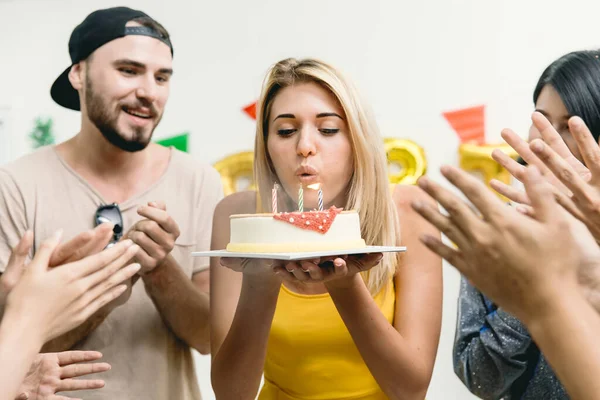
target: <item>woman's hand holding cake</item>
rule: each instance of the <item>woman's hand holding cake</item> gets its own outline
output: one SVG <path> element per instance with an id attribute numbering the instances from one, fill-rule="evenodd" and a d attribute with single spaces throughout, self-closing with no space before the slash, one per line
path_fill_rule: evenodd
<path id="1" fill-rule="evenodd" d="M 383 253 L 371 253 L 346 256 L 325 257 L 318 259 L 297 261 L 288 263 L 284 266 L 275 268 L 278 274 L 282 279 L 287 281 L 316 282 L 324 282 L 327 286 L 334 284 L 342 284 L 350 281 L 355 275 L 369 270 L 378 265 L 383 257 Z"/>

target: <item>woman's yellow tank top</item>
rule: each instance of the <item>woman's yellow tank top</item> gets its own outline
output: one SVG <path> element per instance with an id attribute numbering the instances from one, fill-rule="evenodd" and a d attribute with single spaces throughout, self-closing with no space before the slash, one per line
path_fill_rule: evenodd
<path id="1" fill-rule="evenodd" d="M 264 384 L 257 399 L 262 400 L 383 400 L 387 398 L 381 390 L 364 362 L 350 334 L 336 308 L 329 294 L 307 295 L 294 293 L 282 284 L 280 291 L 268 342 L 264 373 Z M 393 278 L 374 299 L 384 316 L 392 325 L 394 318 L 396 297 Z M 396 185 L 391 184 L 389 189 L 393 192 Z"/>
<path id="2" fill-rule="evenodd" d="M 264 373 L 264 384 L 258 400 L 313 400 L 336 399 L 371 400 L 387 399 L 377 384 L 363 360 L 329 294 L 310 295 L 296 294 L 282 284 L 269 337 Z M 395 307 L 395 290 L 393 280 L 373 299 L 389 322 L 393 323 Z"/>

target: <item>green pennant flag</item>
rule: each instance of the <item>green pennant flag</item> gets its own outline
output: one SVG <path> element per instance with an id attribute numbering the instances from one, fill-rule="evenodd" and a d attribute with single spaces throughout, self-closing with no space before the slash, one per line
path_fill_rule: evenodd
<path id="1" fill-rule="evenodd" d="M 158 140 L 155 142 L 166 147 L 172 146 L 183 152 L 188 152 L 188 141 L 189 133 L 184 133 L 186 134 L 182 134 Z"/>

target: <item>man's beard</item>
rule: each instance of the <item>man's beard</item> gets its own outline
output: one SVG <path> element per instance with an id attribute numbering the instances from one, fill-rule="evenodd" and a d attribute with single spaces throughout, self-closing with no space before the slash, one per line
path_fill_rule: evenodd
<path id="1" fill-rule="evenodd" d="M 127 138 L 117 130 L 118 111 L 112 116 L 107 105 L 99 94 L 95 93 L 91 80 L 88 78 L 86 84 L 86 92 L 85 97 L 87 113 L 90 120 L 102 134 L 107 141 L 116 147 L 127 152 L 135 152 L 140 151 L 146 148 L 150 142 L 154 130 L 161 118 L 159 118 L 146 138 L 143 131 L 148 128 L 138 127 L 132 127 L 133 135 L 131 139 Z M 148 107 L 152 110 L 152 114 L 156 115 L 152 105 L 143 105 Z"/>

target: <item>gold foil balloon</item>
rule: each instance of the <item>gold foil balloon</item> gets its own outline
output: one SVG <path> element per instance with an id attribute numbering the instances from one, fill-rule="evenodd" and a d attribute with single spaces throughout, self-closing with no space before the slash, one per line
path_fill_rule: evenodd
<path id="1" fill-rule="evenodd" d="M 388 161 L 388 174 L 390 183 L 395 184 L 415 184 L 419 178 L 425 174 L 427 169 L 427 162 L 424 149 L 409 139 L 385 138 L 384 143 L 386 153 Z"/>
<path id="2" fill-rule="evenodd" d="M 214 164 L 215 169 L 220 173 L 224 190 L 224 194 L 227 195 L 237 192 L 248 190 L 256 190 L 255 183 L 253 177 L 253 157 L 254 155 L 252 151 L 245 151 L 228 156 Z"/>
<path id="3" fill-rule="evenodd" d="M 491 158 L 491 154 L 494 149 L 499 149 L 514 159 L 518 158 L 518 154 L 507 144 L 488 144 L 480 145 L 468 143 L 464 143 L 459 146 L 460 167 L 466 171 L 473 173 L 479 174 L 488 186 L 491 179 L 496 179 L 506 184 L 510 184 L 511 180 L 511 176 L 508 171 Z M 506 200 L 504 197 L 498 194 L 502 199 Z"/>

